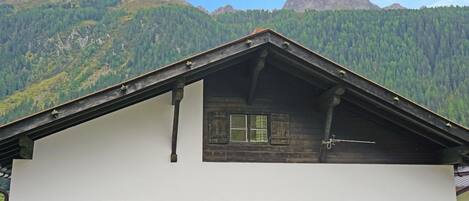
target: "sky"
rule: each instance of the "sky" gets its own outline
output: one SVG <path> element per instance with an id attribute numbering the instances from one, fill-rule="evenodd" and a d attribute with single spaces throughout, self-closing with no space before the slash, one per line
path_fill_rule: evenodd
<path id="1" fill-rule="evenodd" d="M 233 6 L 234 8 L 243 10 L 250 9 L 279 9 L 284 5 L 285 0 L 186 0 L 196 7 L 200 5 L 207 9 L 207 10 L 212 11 L 217 8 L 228 4 Z M 399 3 L 404 6 L 408 8 L 413 8 L 417 9 L 423 6 L 431 7 L 435 6 L 456 5 L 465 6 L 469 6 L 469 0 L 370 0 L 374 3 L 381 7 L 387 6 L 393 3 Z"/>

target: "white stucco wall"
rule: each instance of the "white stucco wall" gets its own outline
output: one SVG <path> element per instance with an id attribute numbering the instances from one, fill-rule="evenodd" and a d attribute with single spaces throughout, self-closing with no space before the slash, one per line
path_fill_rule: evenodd
<path id="1" fill-rule="evenodd" d="M 456 201 L 451 166 L 362 165 L 316 164 L 233 163 L 202 163 L 202 97 L 203 85 L 201 81 L 187 87 L 181 109 L 178 148 L 179 163 L 169 163 L 171 137 L 172 115 L 171 95 L 168 93 L 144 102 L 74 127 L 37 141 L 35 145 L 34 160 L 15 160 L 11 188 L 11 201 L 152 201 L 156 200 L 171 201 L 283 201 L 287 200 L 300 201 Z"/>

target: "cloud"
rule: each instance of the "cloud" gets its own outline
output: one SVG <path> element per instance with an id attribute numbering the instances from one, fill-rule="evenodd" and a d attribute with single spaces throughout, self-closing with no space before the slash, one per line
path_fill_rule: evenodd
<path id="1" fill-rule="evenodd" d="M 469 0 L 440 0 L 435 3 L 431 5 L 428 6 L 431 7 L 436 7 L 449 6 L 453 5 L 454 6 L 469 6 Z"/>

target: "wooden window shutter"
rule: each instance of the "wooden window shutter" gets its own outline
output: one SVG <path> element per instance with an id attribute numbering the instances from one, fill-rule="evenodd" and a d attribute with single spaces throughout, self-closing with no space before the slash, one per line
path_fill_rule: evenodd
<path id="1" fill-rule="evenodd" d="M 228 115 L 224 112 L 210 112 L 209 115 L 208 119 L 209 141 L 210 144 L 227 144 L 229 141 L 228 117 Z"/>
<path id="2" fill-rule="evenodd" d="M 290 127 L 290 119 L 288 114 L 278 114 L 275 113 L 271 114 L 271 129 L 270 144 L 275 145 L 288 145 L 290 140 L 289 141 L 290 135 L 289 131 Z"/>

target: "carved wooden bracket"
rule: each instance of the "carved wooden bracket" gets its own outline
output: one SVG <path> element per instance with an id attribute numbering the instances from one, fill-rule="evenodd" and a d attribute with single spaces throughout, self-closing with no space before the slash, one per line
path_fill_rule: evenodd
<path id="1" fill-rule="evenodd" d="M 25 135 L 23 135 L 19 137 L 19 139 L 18 143 L 20 148 L 19 155 L 19 159 L 33 159 L 33 156 L 34 142 L 31 138 Z"/>
<path id="2" fill-rule="evenodd" d="M 172 103 L 174 106 L 173 126 L 172 135 L 172 141 L 171 158 L 171 162 L 177 162 L 177 152 L 176 154 L 177 148 L 177 139 L 178 131 L 179 115 L 180 103 L 182 100 L 184 92 L 184 82 L 180 81 L 182 82 L 177 82 L 172 92 Z"/>
<path id="3" fill-rule="evenodd" d="M 266 61 L 266 58 L 268 54 L 268 52 L 267 50 L 263 50 L 260 54 L 260 56 L 257 61 L 255 66 L 252 68 L 251 73 L 251 82 L 248 95 L 247 102 L 249 105 L 253 102 L 258 82 L 258 78 L 261 71 L 264 69 Z"/>
<path id="4" fill-rule="evenodd" d="M 341 94 L 342 96 L 345 92 L 345 88 L 341 86 L 336 86 L 332 88 L 331 88 L 322 94 L 321 95 L 318 100 L 317 103 L 318 110 L 324 112 L 325 114 L 324 126 L 323 130 L 324 136 L 323 141 L 326 141 L 331 138 L 331 132 L 330 134 L 331 129 L 333 114 L 334 107 L 335 107 L 340 104 L 341 100 Z M 320 150 L 319 153 L 319 159 L 318 157 L 319 162 L 325 162 L 326 158 L 326 156 L 327 148 L 325 144 L 321 144 Z"/>

